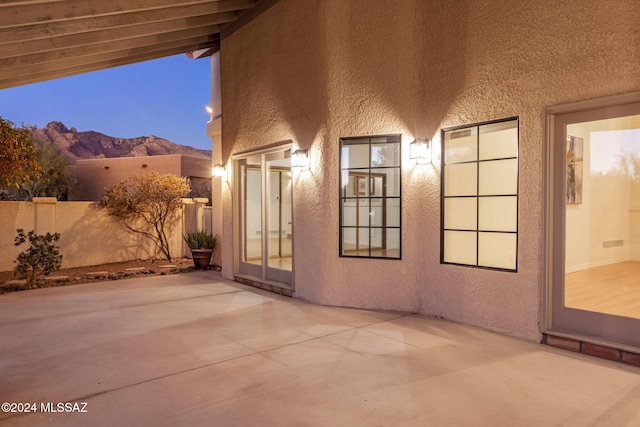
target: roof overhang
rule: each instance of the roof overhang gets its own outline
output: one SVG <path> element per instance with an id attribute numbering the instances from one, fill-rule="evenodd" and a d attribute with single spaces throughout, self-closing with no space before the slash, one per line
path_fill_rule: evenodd
<path id="1" fill-rule="evenodd" d="M 237 27 L 241 20 L 256 14 L 256 5 L 274 1 L 247 0 L 23 0 L 0 3 L 0 89 L 63 77 L 185 53 L 195 58 L 206 57 L 219 48 L 221 29 Z"/>

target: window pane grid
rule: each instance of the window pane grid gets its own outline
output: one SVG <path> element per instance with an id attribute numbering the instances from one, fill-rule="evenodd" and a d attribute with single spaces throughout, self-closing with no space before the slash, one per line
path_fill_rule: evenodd
<path id="1" fill-rule="evenodd" d="M 517 271 L 518 155 L 518 122 L 517 117 L 497 122 L 474 125 L 442 131 L 442 145 L 441 238 L 441 262 L 443 263 L 511 271 Z"/>
<path id="2" fill-rule="evenodd" d="M 515 157 L 496 157 L 498 158 L 481 159 L 464 161 L 452 162 L 447 162 L 445 163 L 447 166 L 465 164 L 473 164 L 503 160 L 516 160 L 519 158 Z"/>
<path id="3" fill-rule="evenodd" d="M 340 139 L 340 171 L 340 256 L 349 257 L 388 258 L 400 259 L 401 212 L 400 181 L 400 135 L 352 138 Z"/>
<path id="4" fill-rule="evenodd" d="M 480 195 L 458 196 L 447 196 L 445 195 L 441 196 L 445 199 L 464 198 L 482 199 L 483 198 L 506 197 L 513 197 L 517 195 L 513 193 L 509 193 L 507 194 L 502 194 Z"/>
<path id="5" fill-rule="evenodd" d="M 397 196 L 391 196 L 387 197 L 379 196 L 370 196 L 366 199 L 373 200 L 394 200 L 399 201 L 401 198 Z M 362 199 L 355 196 L 347 196 L 342 198 L 344 199 L 342 200 L 351 200 Z M 486 197 L 499 197 L 497 196 L 483 196 Z"/>

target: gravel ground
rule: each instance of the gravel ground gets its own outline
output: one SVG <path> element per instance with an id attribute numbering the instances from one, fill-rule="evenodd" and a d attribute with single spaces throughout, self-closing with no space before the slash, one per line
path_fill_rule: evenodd
<path id="1" fill-rule="evenodd" d="M 194 271 L 192 259 L 182 258 L 173 260 L 169 262 L 165 260 L 153 261 L 135 260 L 131 261 L 72 268 L 64 268 L 51 273 L 49 277 L 54 276 L 67 276 L 67 279 L 58 281 L 48 280 L 43 280 L 44 276 L 38 281 L 37 287 L 65 286 L 69 285 L 134 277 L 138 275 L 159 275 L 183 273 Z M 0 293 L 29 289 L 22 285 L 9 285 L 5 283 L 16 279 L 12 271 L 0 272 Z M 106 272 L 106 274 L 96 275 L 89 275 L 94 272 Z M 160 267 L 170 265 L 176 267 Z M 126 270 L 128 269 L 139 269 L 137 270 Z"/>

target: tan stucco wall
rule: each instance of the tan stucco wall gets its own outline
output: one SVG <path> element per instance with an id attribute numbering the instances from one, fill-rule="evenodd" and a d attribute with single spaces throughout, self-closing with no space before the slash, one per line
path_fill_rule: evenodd
<path id="1" fill-rule="evenodd" d="M 104 193 L 105 189 L 113 186 L 125 180 L 134 174 L 150 173 L 154 171 L 160 174 L 171 174 L 188 177 L 195 177 L 193 187 L 205 183 L 210 188 L 211 172 L 211 160 L 198 158 L 176 154 L 172 155 L 109 158 L 103 159 L 85 159 L 77 160 L 75 164 L 75 177 L 79 183 L 78 187 L 73 189 L 68 198 L 73 201 L 99 201 Z"/>
<path id="2" fill-rule="evenodd" d="M 60 232 L 60 240 L 56 243 L 63 257 L 62 267 L 66 268 L 140 259 L 163 259 L 162 254 L 146 239 L 126 231 L 120 223 L 110 217 L 93 202 L 58 202 L 53 198 L 35 198 L 33 202 L 0 202 L 0 271 L 8 271 L 14 268 L 14 261 L 19 253 L 27 249 L 28 243 L 17 247 L 13 245 L 16 234 L 16 229 L 21 228 L 26 232 L 33 230 L 40 234 Z M 194 209 L 195 205 L 188 205 L 185 209 L 185 218 L 178 217 L 167 229 L 171 246 L 170 250 L 173 257 L 181 257 L 189 254 L 182 239 L 183 227 L 187 230 L 194 229 L 195 219 L 198 214 Z"/>
<path id="3" fill-rule="evenodd" d="M 634 0 L 513 1 L 509 0 L 466 1 L 380 0 L 280 0 L 258 17 L 222 41 L 223 160 L 230 162 L 230 155 L 287 139 L 310 151 L 312 170 L 295 177 L 295 296 L 317 303 L 416 312 L 434 315 L 533 340 L 539 339 L 542 283 L 544 108 L 552 105 L 626 92 L 640 89 L 640 2 Z M 440 182 L 439 151 L 435 155 L 435 166 L 415 166 L 408 158 L 408 143 L 416 137 L 433 139 L 438 148 L 441 128 L 510 117 L 520 117 L 520 152 L 518 273 L 497 272 L 440 264 Z M 403 134 L 402 219 L 402 261 L 350 259 L 338 257 L 339 136 L 390 134 Z M 223 276 L 233 276 L 231 186 L 225 183 L 223 219 Z"/>

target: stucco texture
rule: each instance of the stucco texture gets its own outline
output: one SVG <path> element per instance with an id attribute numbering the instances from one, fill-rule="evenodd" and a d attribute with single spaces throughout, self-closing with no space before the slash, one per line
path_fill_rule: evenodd
<path id="1" fill-rule="evenodd" d="M 311 171 L 294 173 L 294 266 L 296 297 L 322 304 L 416 312 L 437 316 L 532 340 L 540 339 L 543 245 L 544 107 L 640 89 L 640 3 L 635 0 L 501 1 L 345 0 L 280 0 L 251 22 L 222 40 L 222 156 L 231 165 L 231 155 L 288 139 L 310 151 Z M 519 163 L 518 272 L 511 273 L 440 264 L 440 129 L 514 116 L 520 118 Z M 338 256 L 339 194 L 339 137 L 382 134 L 402 134 L 402 260 L 345 259 Z M 223 275 L 233 276 L 232 186 L 224 186 L 223 233 Z M 434 165 L 417 165 L 408 158 L 408 144 L 416 137 L 434 140 Z"/>
<path id="2" fill-rule="evenodd" d="M 106 189 L 124 181 L 134 174 L 149 173 L 153 171 L 162 174 L 171 174 L 190 178 L 192 190 L 205 184 L 206 188 L 210 188 L 211 163 L 210 159 L 197 158 L 178 154 L 170 155 L 85 159 L 76 160 L 75 177 L 80 185 L 71 191 L 70 200 L 75 201 L 100 201 Z"/>

